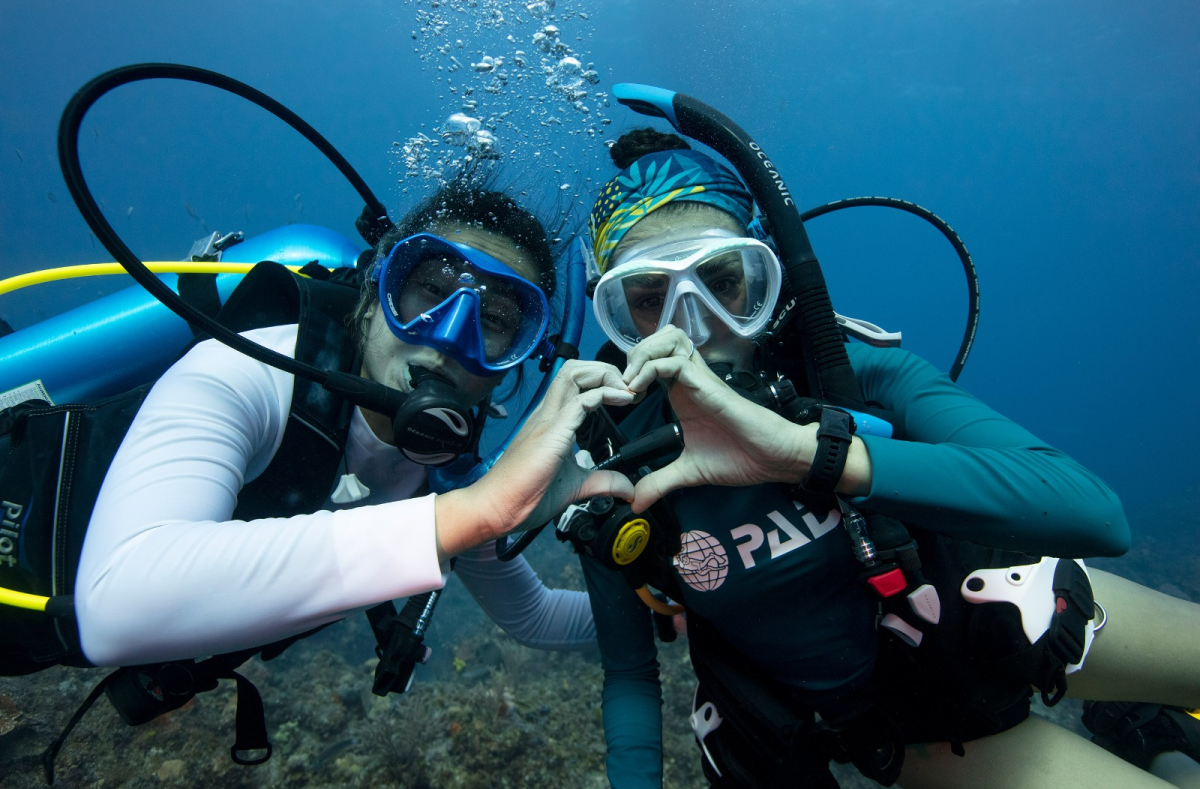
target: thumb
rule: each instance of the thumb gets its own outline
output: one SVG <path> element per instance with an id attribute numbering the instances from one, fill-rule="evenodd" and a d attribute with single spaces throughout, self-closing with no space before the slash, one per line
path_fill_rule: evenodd
<path id="1" fill-rule="evenodd" d="M 580 489 L 579 500 L 584 500 L 596 496 L 609 496 L 615 499 L 626 501 L 632 500 L 634 493 L 634 486 L 624 474 L 610 470 L 590 471 Z"/>
<path id="2" fill-rule="evenodd" d="M 689 482 L 678 460 L 641 478 L 634 488 L 634 499 L 632 503 L 632 508 L 635 513 L 641 513 L 667 494 L 677 489 L 687 486 Z"/>

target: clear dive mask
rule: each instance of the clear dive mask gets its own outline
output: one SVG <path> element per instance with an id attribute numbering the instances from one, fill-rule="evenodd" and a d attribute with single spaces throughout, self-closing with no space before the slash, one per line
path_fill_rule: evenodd
<path id="1" fill-rule="evenodd" d="M 448 241 L 430 233 L 419 233 L 397 242 L 375 273 L 385 318 L 390 330 L 404 342 L 428 346 L 459 362 L 468 372 L 480 376 L 498 375 L 516 366 L 534 353 L 545 334 L 548 321 L 548 303 L 541 289 L 496 259 L 469 246 Z"/>
<path id="2" fill-rule="evenodd" d="M 637 342 L 671 323 L 682 329 L 697 347 L 704 345 L 722 326 L 739 338 L 750 339 L 764 331 L 771 317 L 780 292 L 782 277 L 781 266 L 773 251 L 765 243 L 721 229 L 690 230 L 658 235 L 613 257 L 611 268 L 597 281 L 593 296 L 593 311 L 602 330 L 622 351 L 629 352 Z"/>

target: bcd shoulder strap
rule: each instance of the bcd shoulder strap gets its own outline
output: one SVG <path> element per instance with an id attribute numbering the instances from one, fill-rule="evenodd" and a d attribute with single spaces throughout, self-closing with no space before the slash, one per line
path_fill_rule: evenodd
<path id="1" fill-rule="evenodd" d="M 343 454 L 353 406 L 312 381 L 295 376 L 290 411 L 281 446 L 264 472 L 242 488 L 233 517 L 244 520 L 266 517 L 285 517 L 312 512 L 320 508 L 328 496 Z M 229 298 L 218 319 L 234 330 L 299 323 L 295 359 L 320 369 L 356 372 L 360 363 L 357 339 L 346 323 L 358 299 L 358 288 L 337 282 L 297 277 L 279 264 L 265 263 L 255 267 Z"/>

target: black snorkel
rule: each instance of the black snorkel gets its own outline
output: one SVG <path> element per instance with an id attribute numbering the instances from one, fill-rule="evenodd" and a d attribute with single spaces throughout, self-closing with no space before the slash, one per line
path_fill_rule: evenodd
<path id="1" fill-rule="evenodd" d="M 316 146 L 350 182 L 366 203 L 357 225 L 365 240 L 374 245 L 390 225 L 386 209 L 338 151 L 303 119 L 267 95 L 230 77 L 198 68 L 175 64 L 153 63 L 120 67 L 92 79 L 72 97 L 64 110 L 58 133 L 58 156 L 68 190 L 84 218 L 101 243 L 138 283 L 192 326 L 237 351 L 263 363 L 318 384 L 338 397 L 393 420 L 395 443 L 414 461 L 439 465 L 476 450 L 482 419 L 471 414 L 472 404 L 464 404 L 449 388 L 432 377 L 419 398 L 354 374 L 318 369 L 249 341 L 184 301 L 162 281 L 128 248 L 104 216 L 86 184 L 79 161 L 78 138 L 84 115 L 101 96 L 122 85 L 152 79 L 173 79 L 209 85 L 245 98 L 284 121 Z"/>

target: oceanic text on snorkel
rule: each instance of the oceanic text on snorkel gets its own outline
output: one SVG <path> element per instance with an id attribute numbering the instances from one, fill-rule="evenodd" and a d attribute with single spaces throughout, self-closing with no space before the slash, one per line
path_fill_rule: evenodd
<path id="1" fill-rule="evenodd" d="M 769 176 L 774 183 L 784 199 L 785 205 L 794 206 L 790 193 L 774 165 L 768 158 L 757 143 L 750 141 L 749 147 L 756 155 L 767 170 Z"/>

